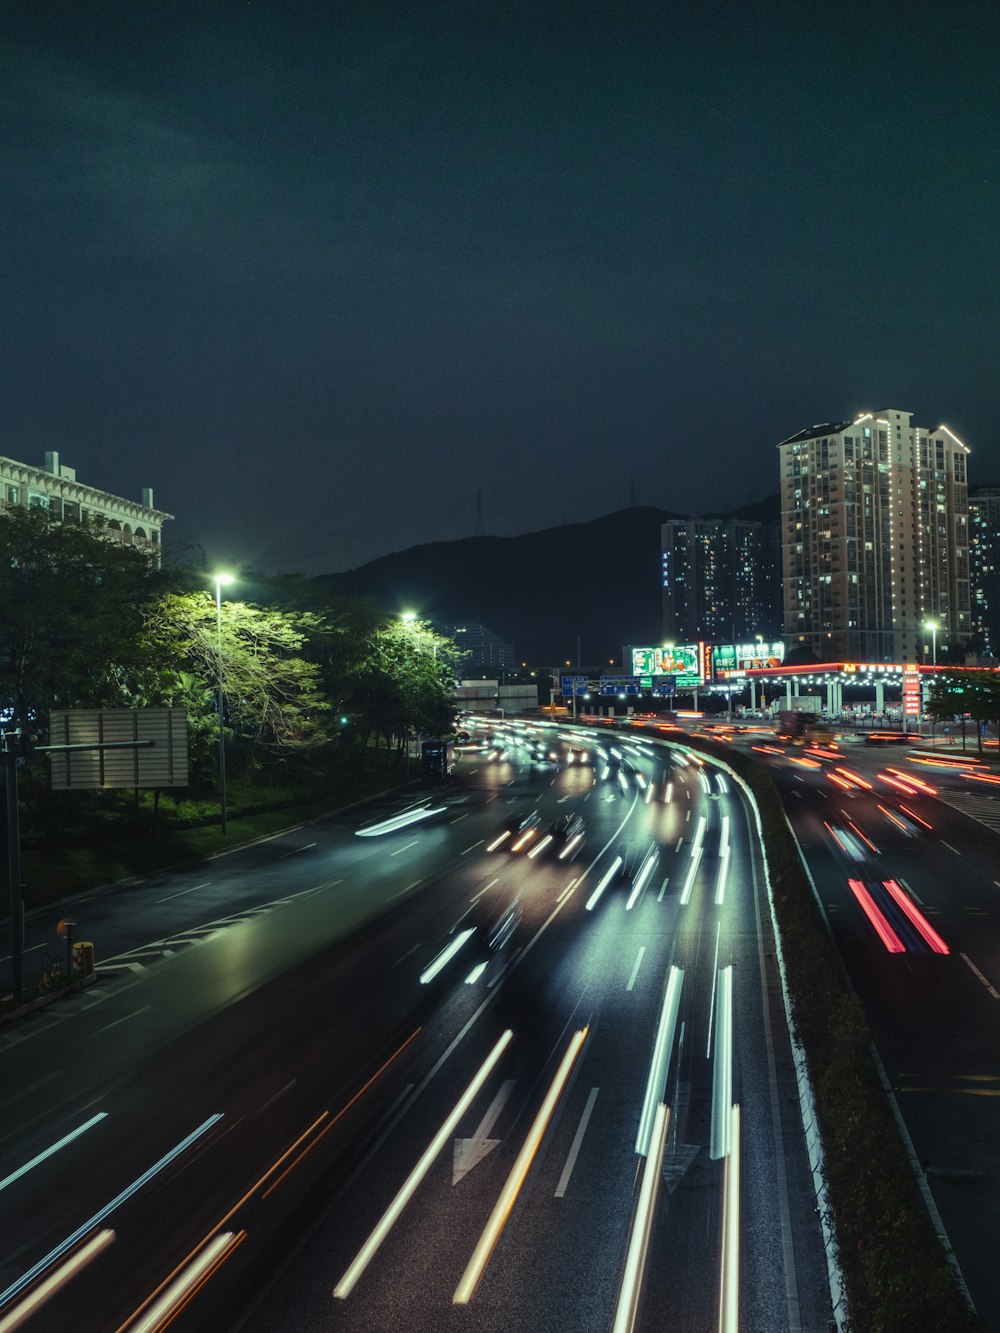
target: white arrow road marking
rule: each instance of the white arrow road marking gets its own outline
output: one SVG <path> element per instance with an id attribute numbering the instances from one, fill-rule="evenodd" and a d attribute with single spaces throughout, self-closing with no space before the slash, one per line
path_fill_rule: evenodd
<path id="1" fill-rule="evenodd" d="M 515 1085 L 516 1080 L 505 1080 L 483 1117 L 473 1136 L 469 1138 L 456 1138 L 454 1146 L 453 1171 L 453 1186 L 457 1183 L 495 1148 L 501 1140 L 488 1137 Z"/>

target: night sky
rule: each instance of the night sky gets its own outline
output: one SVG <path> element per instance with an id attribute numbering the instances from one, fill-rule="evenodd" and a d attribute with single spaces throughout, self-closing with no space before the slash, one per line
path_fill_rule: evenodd
<path id="1" fill-rule="evenodd" d="M 419 543 L 474 534 L 481 491 L 484 531 L 503 536 L 597 516 L 638 501 L 684 512 L 731 508 L 778 490 L 777 442 L 807 425 L 891 405 L 931 428 L 944 421 L 971 446 L 970 481 L 1000 482 L 997 331 L 1000 308 L 1000 12 L 994 4 L 556 3 L 217 3 L 30 0 L 2 5 L 2 454 L 35 465 L 53 448 L 83 482 L 138 499 L 144 484 L 176 519 L 164 537 L 198 555 L 269 570 L 338 571 Z"/>

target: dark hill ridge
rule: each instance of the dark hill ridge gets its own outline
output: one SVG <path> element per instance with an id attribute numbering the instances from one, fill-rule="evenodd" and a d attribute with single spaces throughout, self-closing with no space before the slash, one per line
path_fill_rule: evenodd
<path id="1" fill-rule="evenodd" d="M 634 506 L 585 523 L 570 524 L 509 538 L 482 536 L 423 545 L 376 559 L 352 571 L 324 577 L 350 593 L 370 597 L 385 612 L 413 609 L 426 619 L 445 622 L 480 621 L 515 646 L 516 652 L 533 666 L 553 665 L 568 658 L 575 661 L 577 634 L 584 666 L 619 658 L 623 643 L 656 643 L 661 636 L 660 529 L 663 522 L 688 516 L 647 506 Z M 778 518 L 778 496 L 715 518 Z"/>

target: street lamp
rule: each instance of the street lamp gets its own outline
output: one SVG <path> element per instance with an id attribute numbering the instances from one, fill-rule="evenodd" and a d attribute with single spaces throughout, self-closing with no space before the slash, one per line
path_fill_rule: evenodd
<path id="1" fill-rule="evenodd" d="M 219 572 L 214 575 L 215 588 L 217 631 L 217 703 L 219 730 L 219 768 L 221 832 L 224 836 L 227 832 L 227 814 L 224 733 L 224 700 L 221 609 L 221 588 L 235 582 L 234 576 L 224 572 Z"/>
<path id="2" fill-rule="evenodd" d="M 928 620 L 924 622 L 924 628 L 930 630 L 932 634 L 932 662 L 936 667 L 936 636 L 941 624 L 936 620 Z"/>

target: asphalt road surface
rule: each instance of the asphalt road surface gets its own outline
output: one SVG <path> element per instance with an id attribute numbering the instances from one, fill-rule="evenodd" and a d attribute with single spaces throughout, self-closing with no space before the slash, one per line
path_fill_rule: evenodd
<path id="1" fill-rule="evenodd" d="M 445 1328 L 825 1330 L 831 1317 L 826 1261 L 798 1111 L 760 863 L 742 798 L 725 775 L 654 746 L 606 735 L 571 743 L 551 733 L 512 730 L 465 754 L 455 784 L 342 814 L 73 907 L 97 952 L 101 979 L 83 994 L 0 1030 L 0 1212 L 3 1222 L 0 1327 L 135 1329 Z M 584 819 L 581 841 L 546 841 L 550 825 L 569 813 Z M 48 952 L 52 922 L 33 920 L 27 947 Z"/>

